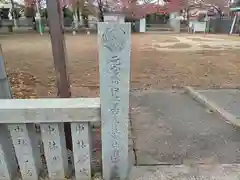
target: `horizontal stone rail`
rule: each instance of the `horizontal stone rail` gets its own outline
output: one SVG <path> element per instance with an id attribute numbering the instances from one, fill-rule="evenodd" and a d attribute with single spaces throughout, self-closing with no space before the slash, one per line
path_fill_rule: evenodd
<path id="1" fill-rule="evenodd" d="M 81 98 L 59 99 L 48 98 L 44 99 L 0 99 L 0 114 L 1 116 L 0 123 L 44 123 L 67 122 L 78 122 L 95 121 L 99 120 L 100 110 L 98 109 L 100 106 L 100 98 Z"/>
<path id="2" fill-rule="evenodd" d="M 21 177 L 24 180 L 38 180 L 44 170 L 47 166 L 47 177 L 43 177 L 41 178 L 59 179 L 63 179 L 70 176 L 74 172 L 76 179 L 91 179 L 91 130 L 90 123 L 95 122 L 100 120 L 100 98 L 73 98 L 71 99 L 4 99 L 0 100 L 0 179 L 13 179 L 17 176 Z M 73 165 L 69 165 L 64 130 L 64 122 L 70 122 L 73 148 Z M 41 133 L 36 131 L 35 124 L 39 124 Z M 42 143 L 43 155 L 40 153 L 41 145 Z"/>

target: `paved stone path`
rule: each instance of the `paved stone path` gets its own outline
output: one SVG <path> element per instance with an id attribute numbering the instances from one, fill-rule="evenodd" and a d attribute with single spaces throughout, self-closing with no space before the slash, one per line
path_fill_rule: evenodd
<path id="1" fill-rule="evenodd" d="M 143 93 L 134 92 L 131 98 L 132 106 L 132 112 L 131 117 L 134 131 L 135 141 L 135 147 L 137 158 L 137 163 L 144 165 L 169 164 L 184 164 L 190 162 L 208 164 L 225 164 L 240 163 L 240 129 L 224 122 L 224 120 L 216 114 L 210 112 L 199 103 L 190 98 L 190 96 L 180 91 L 173 92 L 169 91 L 148 91 Z"/>
<path id="2" fill-rule="evenodd" d="M 191 165 L 189 166 L 181 165 L 179 166 L 167 166 L 135 167 L 131 171 L 129 179 L 132 180 L 239 180 L 240 178 L 240 165 L 203 165 L 197 166 Z"/>
<path id="3" fill-rule="evenodd" d="M 240 91 L 237 89 L 222 89 L 220 90 L 196 90 L 203 95 L 208 99 L 211 101 L 215 102 L 217 105 L 223 108 L 230 113 L 238 117 L 240 117 Z"/>

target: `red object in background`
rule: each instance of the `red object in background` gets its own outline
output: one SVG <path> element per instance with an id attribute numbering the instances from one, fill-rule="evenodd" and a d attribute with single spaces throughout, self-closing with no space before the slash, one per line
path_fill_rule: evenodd
<path id="1" fill-rule="evenodd" d="M 136 4 L 136 1 L 122 0 L 108 0 L 108 5 L 110 1 L 113 1 L 115 3 L 110 3 L 112 4 L 119 7 L 115 9 L 123 9 L 129 14 L 133 14 L 130 12 L 134 12 L 134 16 L 138 17 L 147 15 L 148 14 L 160 12 L 158 13 L 167 13 L 171 12 L 178 11 L 183 8 L 183 5 L 186 4 L 186 0 L 164 0 L 165 4 L 164 5 L 160 4 L 157 4 L 156 0 L 151 0 L 144 4 L 138 5 L 140 4 Z M 67 5 L 73 4 L 78 0 L 59 0 L 60 6 L 63 7 Z M 30 7 L 34 7 L 37 0 L 24 0 L 25 6 Z M 39 0 L 41 5 L 41 2 L 44 0 Z M 93 0 L 92 3 L 95 4 L 93 3 L 97 0 Z"/>

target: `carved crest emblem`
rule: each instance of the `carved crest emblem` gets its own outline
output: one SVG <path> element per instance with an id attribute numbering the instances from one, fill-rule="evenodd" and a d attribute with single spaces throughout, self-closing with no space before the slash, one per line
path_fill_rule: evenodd
<path id="1" fill-rule="evenodd" d="M 117 52 L 121 52 L 124 48 L 126 41 L 126 37 L 123 36 L 126 36 L 126 32 L 121 28 L 117 28 L 117 27 L 115 28 L 107 28 L 105 32 L 102 34 L 102 38 L 103 46 L 109 50 L 109 51 L 117 53 Z"/>

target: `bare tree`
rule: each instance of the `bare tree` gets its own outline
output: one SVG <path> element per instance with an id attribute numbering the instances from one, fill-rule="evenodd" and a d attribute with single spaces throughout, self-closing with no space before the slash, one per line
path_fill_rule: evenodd
<path id="1" fill-rule="evenodd" d="M 228 12 L 229 10 L 230 0 L 187 0 L 187 2 L 185 4 L 186 7 L 185 8 L 189 10 L 193 8 L 200 8 L 213 9 L 218 12 L 219 15 L 222 16 L 223 12 Z"/>
<path id="2" fill-rule="evenodd" d="M 99 19 L 102 23 L 104 20 L 104 7 L 105 5 L 103 0 L 97 0 L 98 9 L 99 13 Z"/>

